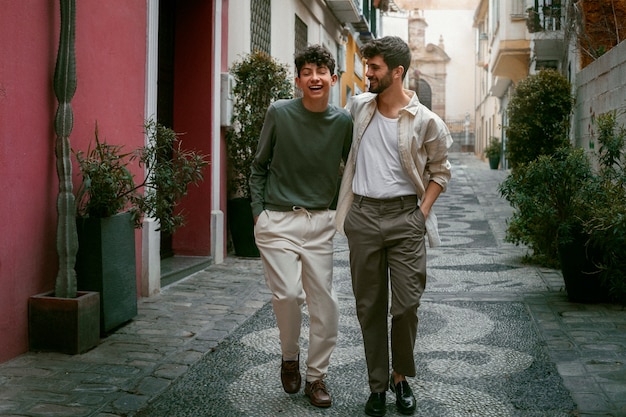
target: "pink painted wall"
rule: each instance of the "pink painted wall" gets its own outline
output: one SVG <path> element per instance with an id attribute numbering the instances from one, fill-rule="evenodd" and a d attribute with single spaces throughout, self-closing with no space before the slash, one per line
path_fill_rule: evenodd
<path id="1" fill-rule="evenodd" d="M 56 106 L 52 85 L 59 29 L 59 1 L 41 0 L 20 1 L 0 0 L 0 150 L 0 287 L 0 363 L 28 350 L 27 302 L 29 296 L 53 289 L 57 265 L 55 245 L 57 180 L 54 153 L 54 132 L 52 122 Z M 75 119 L 70 141 L 74 149 L 86 149 L 93 136 L 95 121 L 99 124 L 100 137 L 112 143 L 123 143 L 130 149 L 142 146 L 144 141 L 142 129 L 144 111 L 146 39 L 146 1 L 109 2 L 98 0 L 79 0 L 77 4 L 76 48 L 78 87 L 72 103 Z M 137 260 L 139 273 L 141 240 L 137 239 Z M 132 171 L 139 177 L 144 173 L 137 165 Z M 75 163 L 74 174 L 78 180 Z"/>
<path id="2" fill-rule="evenodd" d="M 41 0 L 35 8 L 31 2 L 2 1 L 0 17 L 0 218 L 2 222 L 0 237 L 0 341 L 0 362 L 27 350 L 27 300 L 29 296 L 50 288 L 56 269 L 54 242 L 56 220 L 55 201 L 57 184 L 55 170 L 52 118 L 55 110 L 55 102 L 51 82 L 54 66 L 57 33 L 55 16 L 58 12 L 53 2 Z"/>

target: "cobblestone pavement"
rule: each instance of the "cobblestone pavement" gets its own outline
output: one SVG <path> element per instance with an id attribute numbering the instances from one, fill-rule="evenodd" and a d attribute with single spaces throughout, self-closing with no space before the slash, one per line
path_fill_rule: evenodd
<path id="1" fill-rule="evenodd" d="M 503 242 L 507 218 L 512 211 L 498 195 L 497 188 L 507 172 L 492 170 L 472 154 L 452 154 L 454 177 L 449 189 L 436 204 L 444 245 L 429 250 L 429 280 L 421 309 L 416 352 L 418 376 L 409 380 L 418 398 L 417 416 L 509 416 L 538 417 L 583 416 L 626 417 L 626 312 L 622 307 L 608 304 L 578 304 L 568 303 L 559 271 L 521 264 L 525 249 Z M 315 415 L 342 416 L 361 415 L 368 392 L 363 353 L 350 290 L 346 241 L 341 236 L 336 237 L 335 274 L 341 309 L 340 334 L 327 379 L 334 401 L 333 408 L 322 410 L 311 407 L 304 396 L 283 394 L 278 377 L 280 355 L 277 334 L 259 260 L 230 257 L 223 264 L 211 266 L 163 289 L 160 295 L 139 301 L 139 316 L 104 339 L 95 349 L 81 355 L 30 352 L 0 365 L 0 416 L 165 416 L 292 416 Z M 392 394 L 388 394 L 388 415 L 397 415 Z M 303 338 L 303 362 L 306 358 L 306 342 Z"/>

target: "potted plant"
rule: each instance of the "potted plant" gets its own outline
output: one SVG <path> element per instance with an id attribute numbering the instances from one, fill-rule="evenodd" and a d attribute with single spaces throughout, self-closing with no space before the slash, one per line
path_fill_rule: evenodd
<path id="1" fill-rule="evenodd" d="M 608 301 L 608 294 L 601 278 L 601 272 L 597 265 L 598 253 L 590 244 L 590 235 L 584 228 L 584 224 L 592 217 L 593 209 L 589 201 L 598 195 L 598 178 L 595 174 L 588 154 L 581 148 L 566 147 L 567 152 L 559 151 L 551 157 L 546 157 L 558 170 L 553 182 L 549 186 L 554 187 L 552 206 L 556 208 L 559 215 L 559 224 L 556 232 L 557 254 L 569 301 L 591 303 Z M 548 173 L 551 167 L 547 167 Z"/>
<path id="2" fill-rule="evenodd" d="M 72 174 L 69 139 L 73 125 L 73 116 L 71 101 L 76 89 L 75 32 L 75 0 L 60 0 L 60 37 L 53 82 L 54 91 L 58 102 L 54 125 L 56 135 L 55 152 L 59 190 L 57 196 L 57 227 L 56 242 L 58 258 L 58 268 L 54 291 L 38 294 L 29 298 L 28 306 L 29 332 L 29 349 L 34 350 L 51 350 L 71 354 L 81 353 L 94 347 L 99 342 L 99 293 L 77 291 L 76 274 L 74 267 L 78 245 L 75 217 L 75 201 L 73 193 Z"/>
<path id="3" fill-rule="evenodd" d="M 488 157 L 490 168 L 496 170 L 499 165 L 502 151 L 502 147 L 501 142 L 498 137 L 492 136 L 490 138 L 488 146 L 484 149 L 484 154 L 487 159 Z"/>
<path id="4" fill-rule="evenodd" d="M 558 71 L 551 69 L 544 69 L 538 73 L 527 77 L 517 84 L 507 107 L 508 124 L 505 128 L 507 137 L 506 156 L 508 164 L 513 171 L 519 166 L 532 161 L 541 155 L 551 155 L 558 149 L 569 144 L 568 131 L 574 101 L 570 82 Z"/>
<path id="5" fill-rule="evenodd" d="M 137 303 L 135 263 L 135 228 L 141 227 L 142 216 L 146 215 L 158 219 L 161 230 L 170 233 L 184 223 L 184 215 L 172 209 L 186 193 L 189 184 L 197 184 L 203 180 L 202 170 L 208 163 L 201 153 L 183 150 L 175 132 L 149 119 L 145 124 L 148 145 L 129 152 L 124 152 L 123 146 L 100 141 L 97 123 L 95 130 L 95 143 L 86 152 L 74 151 L 83 178 L 77 193 L 77 218 L 79 247 L 76 264 L 79 289 L 99 291 L 101 298 L 101 331 L 105 333 L 133 318 L 137 313 Z M 128 166 L 134 162 L 145 168 L 146 174 L 144 181 L 137 184 Z"/>
<path id="6" fill-rule="evenodd" d="M 582 226 L 591 218 L 592 210 L 588 200 L 591 196 L 597 195 L 597 182 L 589 157 L 582 148 L 567 146 L 559 149 L 553 155 L 541 155 L 535 160 L 519 167 L 510 174 L 500 186 L 500 193 L 516 209 L 507 226 L 506 238 L 508 242 L 526 244 L 533 250 L 533 259 L 543 265 L 551 267 L 560 267 L 562 272 L 569 300 L 579 302 L 594 302 L 606 299 L 606 293 L 603 289 L 598 269 L 595 263 L 595 252 L 588 248 L 589 236 Z"/>
<path id="7" fill-rule="evenodd" d="M 533 33 L 538 32 L 543 30 L 540 19 L 540 15 L 534 7 L 526 8 L 527 15 L 526 20 L 526 25 L 528 29 L 529 33 Z"/>
<path id="8" fill-rule="evenodd" d="M 626 269 L 626 128 L 622 125 L 618 125 L 617 120 L 618 113 L 614 111 L 599 115 L 595 121 L 597 129 L 597 140 L 600 146 L 597 153 L 598 171 L 596 187 L 593 194 L 588 194 L 586 203 L 590 206 L 591 215 L 584 224 L 584 231 L 589 237 L 589 246 L 597 253 L 596 264 L 600 269 L 603 286 L 608 289 L 611 300 L 626 305 L 626 277 L 624 273 Z"/>
<path id="9" fill-rule="evenodd" d="M 292 88 L 288 78 L 288 68 L 264 52 L 254 51 L 232 65 L 229 72 L 234 77 L 233 97 L 232 128 L 226 132 L 226 138 L 228 155 L 229 177 L 228 224 L 236 256 L 258 257 L 259 253 L 254 240 L 253 220 L 250 199 L 249 181 L 251 164 L 256 153 L 257 144 L 263 124 L 266 110 L 271 103 L 277 99 L 292 97 Z"/>

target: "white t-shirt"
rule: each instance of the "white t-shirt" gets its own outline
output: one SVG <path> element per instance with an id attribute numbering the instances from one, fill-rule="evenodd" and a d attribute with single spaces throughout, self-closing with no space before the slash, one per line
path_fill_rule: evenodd
<path id="1" fill-rule="evenodd" d="M 363 136 L 359 148 L 356 161 L 356 169 L 352 187 L 355 194 L 380 199 L 386 199 L 401 196 L 416 194 L 415 186 L 406 174 L 401 164 L 398 149 L 398 119 L 385 118 L 377 109 Z"/>

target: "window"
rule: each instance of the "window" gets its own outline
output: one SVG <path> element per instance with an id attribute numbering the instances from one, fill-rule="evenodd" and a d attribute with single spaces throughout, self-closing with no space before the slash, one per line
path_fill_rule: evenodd
<path id="1" fill-rule="evenodd" d="M 536 71 L 538 71 L 542 69 L 559 69 L 559 61 L 557 60 L 538 60 L 536 63 L 535 67 Z"/>
<path id="2" fill-rule="evenodd" d="M 296 14 L 295 19 L 295 31 L 294 50 L 296 55 L 305 50 L 308 45 L 308 27 Z M 303 96 L 302 90 L 294 84 L 294 97 L 298 98 Z"/>
<path id="3" fill-rule="evenodd" d="M 250 24 L 251 38 L 250 52 L 261 51 L 271 55 L 271 0 L 255 0 L 251 2 L 251 20 Z"/>
<path id="4" fill-rule="evenodd" d="M 360 79 L 363 79 L 363 63 L 361 58 L 356 52 L 354 55 L 354 72 L 356 76 Z"/>
<path id="5" fill-rule="evenodd" d="M 295 39 L 294 50 L 296 55 L 301 52 L 307 47 L 308 43 L 308 27 L 296 14 L 295 19 Z"/>
<path id="6" fill-rule="evenodd" d="M 510 0 L 511 2 L 511 17 L 514 18 L 521 18 L 525 17 L 524 4 L 524 0 Z"/>

